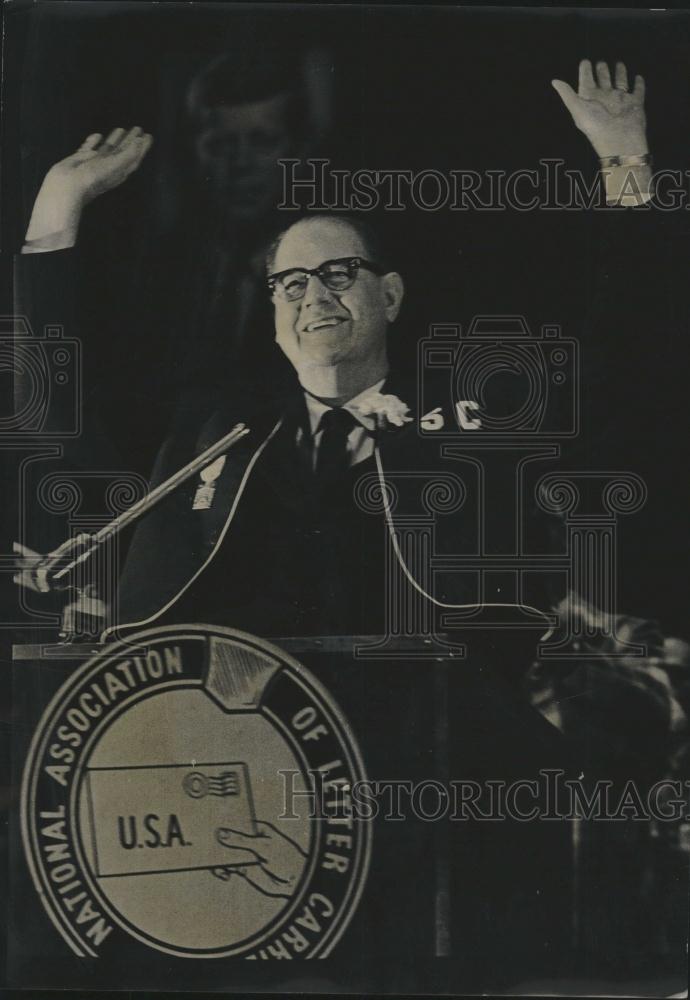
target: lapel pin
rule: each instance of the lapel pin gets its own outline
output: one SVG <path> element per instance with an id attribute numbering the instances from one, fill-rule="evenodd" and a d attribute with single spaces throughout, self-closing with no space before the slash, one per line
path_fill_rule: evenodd
<path id="1" fill-rule="evenodd" d="M 226 459 L 226 455 L 222 455 L 200 472 L 200 481 L 195 494 L 192 506 L 192 510 L 207 510 L 211 508 L 213 502 L 217 481 L 223 469 Z"/>

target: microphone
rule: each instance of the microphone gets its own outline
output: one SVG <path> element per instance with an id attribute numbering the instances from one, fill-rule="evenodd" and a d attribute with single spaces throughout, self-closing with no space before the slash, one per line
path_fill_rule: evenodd
<path id="1" fill-rule="evenodd" d="M 92 535 L 85 533 L 67 540 L 37 563 L 33 570 L 34 577 L 44 585 L 41 589 L 67 589 L 70 585 L 68 577 L 77 566 L 91 558 L 102 544 L 115 536 L 123 529 L 140 518 L 183 483 L 208 466 L 251 431 L 244 423 L 238 423 L 230 432 L 188 463 L 130 507 Z"/>

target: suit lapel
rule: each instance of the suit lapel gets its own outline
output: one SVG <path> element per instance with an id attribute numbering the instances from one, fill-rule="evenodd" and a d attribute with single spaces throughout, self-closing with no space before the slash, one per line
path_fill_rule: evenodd
<path id="1" fill-rule="evenodd" d="M 298 427 L 304 418 L 300 408 L 306 412 L 301 394 L 291 393 L 281 405 L 246 420 L 251 432 L 231 449 L 216 482 L 212 501 L 208 509 L 194 510 L 190 513 L 199 527 L 204 559 L 208 556 L 220 537 L 240 492 L 252 476 L 258 476 L 285 503 L 297 507 L 304 505 L 305 484 L 300 471 L 295 441 Z M 225 434 L 232 424 L 224 410 L 218 410 L 205 425 L 197 441 L 196 454 L 200 453 Z M 274 434 L 258 458 L 254 458 L 257 450 L 275 430 Z"/>
<path id="2" fill-rule="evenodd" d="M 416 398 L 415 388 L 393 373 L 387 379 L 381 391 L 384 395 L 395 395 L 409 407 L 413 420 L 400 427 L 392 426 L 380 433 L 377 441 L 384 473 L 388 467 L 391 471 L 415 468 L 414 455 L 419 452 L 419 440 L 415 408 Z"/>
<path id="3" fill-rule="evenodd" d="M 254 452 L 259 444 L 257 440 L 249 441 L 254 435 L 250 435 L 234 448 L 228 456 L 216 484 L 213 500 L 209 508 L 204 510 L 193 511 L 191 517 L 197 517 L 200 528 L 204 557 L 215 546 L 229 516 Z"/>
<path id="4" fill-rule="evenodd" d="M 309 433 L 309 424 L 303 393 L 299 387 L 293 387 L 274 408 L 246 420 L 252 431 L 230 451 L 217 481 L 211 505 L 208 509 L 190 512 L 199 527 L 203 558 L 207 558 L 223 531 L 246 476 L 257 476 L 279 499 L 281 504 L 302 512 L 313 499 L 310 471 L 296 445 L 298 430 Z M 378 442 L 384 471 L 408 468 L 415 463 L 412 457 L 419 449 L 416 421 L 399 428 L 393 427 L 381 433 Z M 226 411 L 220 408 L 205 425 L 198 439 L 196 450 L 197 455 L 226 433 L 232 422 Z M 392 375 L 384 385 L 382 392 L 397 395 L 411 407 L 414 400 L 408 387 L 403 387 Z M 280 421 L 280 426 L 260 456 L 250 468 L 256 450 Z"/>
<path id="5" fill-rule="evenodd" d="M 293 394 L 285 403 L 282 426 L 267 448 L 262 461 L 257 466 L 257 473 L 283 504 L 295 510 L 302 510 L 308 502 L 311 491 L 311 471 L 308 461 L 308 450 L 301 451 L 297 446 L 297 435 L 300 430 L 305 435 L 309 435 L 309 422 L 303 394 L 299 391 Z"/>

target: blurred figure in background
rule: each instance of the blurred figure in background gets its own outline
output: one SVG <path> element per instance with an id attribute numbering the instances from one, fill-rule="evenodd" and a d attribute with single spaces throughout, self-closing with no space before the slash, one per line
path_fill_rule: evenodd
<path id="1" fill-rule="evenodd" d="M 175 390 L 206 380 L 217 360 L 251 366 L 265 366 L 267 357 L 274 356 L 272 318 L 262 287 L 264 251 L 271 238 L 286 220 L 277 207 L 282 197 L 282 158 L 304 159 L 320 154 L 331 126 L 332 61 L 328 51 L 315 47 L 286 46 L 283 40 L 255 39 L 253 44 L 225 52 L 203 65 L 193 77 L 184 95 L 183 120 L 171 134 L 162 137 L 165 162 L 158 198 L 164 240 L 161 282 L 176 298 L 168 306 L 175 338 L 168 346 Z M 171 268 L 178 278 L 171 282 Z"/>

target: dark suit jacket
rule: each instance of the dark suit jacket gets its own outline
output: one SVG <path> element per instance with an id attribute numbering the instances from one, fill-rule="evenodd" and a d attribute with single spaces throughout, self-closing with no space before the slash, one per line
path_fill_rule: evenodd
<path id="1" fill-rule="evenodd" d="M 339 563 L 347 569 L 342 606 L 326 592 L 316 595 L 320 613 L 341 606 L 348 614 L 325 623 L 333 633 L 377 632 L 382 610 L 375 600 L 388 567 L 381 561 L 385 527 L 380 509 L 368 513 L 334 504 L 332 518 L 311 503 L 295 462 L 294 437 L 302 401 L 293 384 L 278 393 L 273 385 L 212 398 L 197 398 L 182 406 L 177 425 L 158 456 L 151 484 L 159 483 L 243 419 L 252 431 L 227 457 L 210 510 L 192 510 L 198 480 L 181 487 L 136 527 L 121 582 L 118 622 L 177 619 L 197 621 L 223 613 L 225 622 L 268 636 L 322 632 L 323 614 L 290 619 L 291 613 L 305 610 L 300 592 L 297 609 L 286 606 L 282 568 L 304 569 L 295 561 L 300 552 L 314 577 L 330 582 Z M 482 988 L 536 971 L 545 973 L 549 955 L 561 956 L 567 936 L 569 850 L 567 825 L 504 823 L 470 829 L 454 823 L 449 879 L 452 887 L 454 953 L 475 964 Z M 451 777 L 532 778 L 539 767 L 572 765 L 572 746 L 521 697 L 518 668 L 529 663 L 529 648 L 491 649 L 480 645 L 467 662 L 451 671 L 443 698 L 449 727 L 447 761 Z M 352 722 L 371 775 L 433 778 L 440 772 L 434 751 L 437 723 L 429 662 L 389 661 L 373 665 L 333 656 L 307 665 L 318 673 Z M 433 954 L 435 824 L 399 833 L 395 824 L 382 825 L 377 836 L 371 883 L 344 945 L 365 964 L 383 952 L 409 957 Z M 381 439 L 381 458 L 388 477 L 399 489 L 397 513 L 419 517 L 420 480 L 428 482 L 439 469 L 439 450 L 420 441 L 414 424 Z M 474 537 L 475 515 L 471 487 L 460 516 L 437 516 L 439 551 L 469 551 Z M 40 288 L 51 266 L 67 267 L 68 254 L 24 258 L 20 270 L 33 273 L 32 295 L 50 315 Z M 468 598 L 460 580 L 437 593 L 448 603 Z M 394 382 L 388 388 L 413 406 L 414 392 Z M 67 277 L 51 284 L 55 292 L 70 285 Z M 458 462 L 443 470 L 470 475 Z M 360 587 L 365 598 L 358 603 L 352 600 Z M 375 472 L 370 462 L 357 476 Z M 244 494 L 233 511 L 245 475 Z"/>
<path id="2" fill-rule="evenodd" d="M 266 635 L 385 633 L 386 628 L 385 589 L 394 583 L 420 606 L 419 614 L 448 624 L 449 615 L 418 594 L 404 576 L 391 548 L 376 462 L 372 458 L 353 467 L 342 488 L 327 496 L 320 492 L 309 469 L 304 468 L 295 444 L 298 426 L 308 427 L 301 387 L 291 383 L 281 393 L 265 389 L 200 404 L 211 411 L 204 418 L 190 401 L 175 433 L 166 441 L 156 464 L 151 486 L 159 484 L 242 420 L 251 432 L 229 451 L 209 509 L 193 509 L 199 476 L 180 488 L 142 520 L 133 537 L 121 581 L 116 621 L 123 624 L 157 620 L 201 620 L 235 625 Z M 416 420 L 401 428 L 393 427 L 377 435 L 384 479 L 390 492 L 391 514 L 397 529 L 418 534 L 426 527 L 431 548 L 448 556 L 480 551 L 482 484 L 481 472 L 471 458 L 445 457 L 436 441 L 420 437 Z M 428 575 L 428 552 L 421 563 L 410 550 L 404 557 L 411 574 L 426 591 L 445 604 L 472 603 L 481 600 L 475 579 L 452 570 L 435 580 Z M 383 388 L 414 407 L 415 389 L 393 373 Z M 535 615 L 533 640 L 546 630 L 547 623 Z M 545 592 L 531 599 L 546 611 L 548 598 Z M 484 601 L 500 601 L 500 594 L 484 593 Z M 410 619 L 404 626 L 421 629 L 421 622 Z M 501 507 L 504 497 L 492 497 L 493 505 Z"/>
<path id="3" fill-rule="evenodd" d="M 199 477 L 170 497 L 137 527 L 122 580 L 121 621 L 143 621 L 148 613 L 157 622 L 217 621 L 265 636 L 385 634 L 385 578 L 398 571 L 386 561 L 386 524 L 375 502 L 378 480 L 373 459 L 355 467 L 341 496 L 317 497 L 311 475 L 300 468 L 295 445 L 296 428 L 306 417 L 301 390 L 293 385 L 279 398 L 245 398 L 244 404 L 206 401 L 212 412 L 204 421 L 189 416 L 161 452 L 154 479 L 160 481 L 222 435 L 241 417 L 253 431 L 228 453 L 210 510 L 192 510 Z M 452 946 L 456 961 L 464 962 L 463 982 L 496 982 L 528 968 L 545 939 L 557 954 L 565 943 L 568 882 L 558 879 L 551 888 L 543 860 L 566 873 L 570 856 L 569 828 L 507 823 L 484 827 L 453 823 L 444 835 L 438 825 L 408 819 L 405 823 L 376 822 L 372 868 L 365 894 L 339 954 L 356 956 L 357 967 L 374 983 L 376 962 L 385 955 L 404 961 L 433 956 L 439 835 L 449 836 L 447 886 L 453 901 Z M 353 638 L 344 655 L 330 654 L 306 659 L 350 719 L 370 774 L 377 779 L 438 780 L 447 771 L 452 778 L 535 775 L 538 767 L 569 765 L 567 742 L 521 696 L 519 682 L 544 623 L 527 637 L 524 631 L 503 632 L 501 645 L 472 644 L 470 659 L 437 686 L 432 662 L 390 656 L 384 661 L 352 656 Z M 420 520 L 424 490 L 433 482 L 449 483 L 463 463 L 441 461 L 438 448 L 420 440 L 415 423 L 381 434 L 380 451 L 386 478 L 396 494 L 395 517 Z M 468 512 L 445 518 L 456 549 L 473 545 L 476 521 Z M 432 584 L 417 565 L 420 581 L 450 602 L 470 598 L 471 589 Z M 412 403 L 411 391 L 393 376 L 385 388 Z M 437 730 L 452 720 L 446 749 L 440 753 Z M 369 512 L 348 501 L 353 491 L 371 507 Z M 442 719 L 436 718 L 439 697 L 447 700 Z M 505 949 L 505 959 L 495 961 L 495 948 Z"/>

